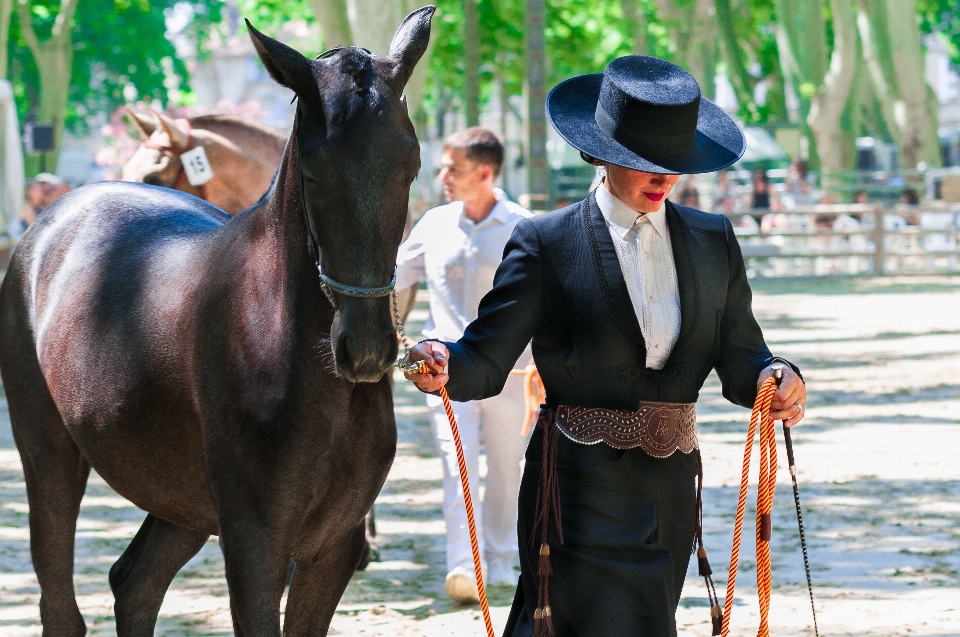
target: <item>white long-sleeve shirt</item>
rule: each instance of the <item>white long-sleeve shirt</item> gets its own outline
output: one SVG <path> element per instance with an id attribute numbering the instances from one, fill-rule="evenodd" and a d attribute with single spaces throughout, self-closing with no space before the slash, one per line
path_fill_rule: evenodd
<path id="1" fill-rule="evenodd" d="M 430 313 L 423 330 L 424 337 L 450 341 L 459 339 L 467 325 L 476 318 L 480 300 L 492 287 L 495 272 L 502 259 L 504 248 L 517 222 L 532 215 L 525 209 L 501 196 L 491 212 L 482 222 L 474 223 L 463 214 L 463 202 L 456 202 L 429 210 L 413 228 L 407 240 L 399 247 L 396 289 L 404 289 L 426 279 L 429 296 Z"/>
<path id="2" fill-rule="evenodd" d="M 681 321 L 678 283 L 669 232 L 663 204 L 657 212 L 641 214 L 633 210 L 612 194 L 603 184 L 596 189 L 596 199 L 613 241 L 629 295 L 636 314 L 646 346 L 646 368 L 661 369 L 669 356 L 679 336 Z"/>

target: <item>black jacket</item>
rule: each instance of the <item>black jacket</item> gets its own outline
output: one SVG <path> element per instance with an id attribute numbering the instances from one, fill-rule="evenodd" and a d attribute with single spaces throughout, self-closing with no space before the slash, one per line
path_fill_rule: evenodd
<path id="1" fill-rule="evenodd" d="M 592 192 L 584 201 L 550 213 L 520 221 L 507 244 L 491 290 L 481 301 L 478 315 L 458 342 L 447 344 L 450 350 L 448 392 L 455 401 L 477 400 L 498 394 L 527 343 L 532 339 L 532 351 L 550 403 L 636 410 L 641 400 L 695 402 L 709 371 L 715 367 L 723 384 L 723 395 L 735 404 L 750 407 L 756 398 L 758 373 L 773 360 L 751 310 L 751 295 L 739 246 L 728 218 L 667 202 L 666 213 L 677 272 L 681 309 L 681 328 L 678 341 L 662 370 L 645 369 L 646 349 L 610 235 Z"/>

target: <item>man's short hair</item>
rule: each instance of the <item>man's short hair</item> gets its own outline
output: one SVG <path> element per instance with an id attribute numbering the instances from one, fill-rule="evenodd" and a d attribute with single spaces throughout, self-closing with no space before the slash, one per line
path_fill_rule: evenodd
<path id="1" fill-rule="evenodd" d="M 471 127 L 448 136 L 444 141 L 443 150 L 452 149 L 461 149 L 465 151 L 466 158 L 477 163 L 490 166 L 494 171 L 495 178 L 500 173 L 504 160 L 504 147 L 497 135 L 487 129 L 480 127 Z"/>

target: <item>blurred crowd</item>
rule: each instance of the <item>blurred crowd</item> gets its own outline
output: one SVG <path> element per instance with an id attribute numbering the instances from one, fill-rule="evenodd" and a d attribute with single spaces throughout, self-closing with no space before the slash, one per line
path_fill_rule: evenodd
<path id="1" fill-rule="evenodd" d="M 790 165 L 783 183 L 774 186 L 766 170 L 753 170 L 748 184 L 736 183 L 728 170 L 717 172 L 715 183 L 705 183 L 706 188 L 700 189 L 697 175 L 688 175 L 679 184 L 675 201 L 679 204 L 724 214 L 730 217 L 739 234 L 822 233 L 838 232 L 849 233 L 872 230 L 875 218 L 872 211 L 824 212 L 820 214 L 791 214 L 796 208 L 832 204 L 853 204 L 868 205 L 872 203 L 867 190 L 858 190 L 844 200 L 838 200 L 834 194 L 818 187 L 815 178 L 804 160 L 796 160 Z M 884 229 L 889 232 L 908 226 L 928 226 L 932 216 L 919 210 L 920 196 L 916 190 L 906 187 L 900 192 L 899 205 L 890 208 L 884 215 Z M 932 222 L 941 226 L 943 221 L 938 218 Z"/>
<path id="2" fill-rule="evenodd" d="M 47 207 L 71 189 L 70 185 L 63 179 L 49 172 L 43 172 L 38 174 L 27 183 L 25 190 L 25 199 L 18 218 L 11 221 L 6 232 L 14 239 L 18 239 L 23 233 Z"/>

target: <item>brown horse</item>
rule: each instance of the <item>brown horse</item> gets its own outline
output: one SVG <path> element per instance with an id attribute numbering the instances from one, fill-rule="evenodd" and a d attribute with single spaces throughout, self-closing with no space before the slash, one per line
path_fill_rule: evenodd
<path id="1" fill-rule="evenodd" d="M 255 204 L 268 189 L 280 163 L 286 140 L 280 133 L 266 126 L 225 115 L 207 115 L 177 121 L 154 110 L 155 121 L 129 110 L 129 117 L 143 137 L 141 145 L 123 168 L 123 179 L 181 190 L 200 197 L 234 215 Z M 190 185 L 179 156 L 197 146 L 203 147 L 212 169 L 212 178 L 205 184 L 198 186 Z"/>
<path id="2" fill-rule="evenodd" d="M 285 612 L 284 633 L 289 636 L 323 635 L 359 559 L 363 540 L 363 520 L 385 479 L 395 453 L 396 430 L 387 375 L 398 350 L 388 298 L 406 212 L 408 192 L 419 166 L 419 146 L 402 98 L 403 87 L 428 44 L 432 7 L 423 7 L 404 19 L 385 58 L 348 46 L 314 61 L 248 27 L 258 54 L 273 78 L 297 94 L 297 118 L 274 184 L 261 202 L 234 218 L 193 196 L 144 184 L 101 182 L 76 189 L 51 206 L 24 235 L 0 290 L 0 365 L 29 497 L 32 558 L 41 589 L 40 611 L 45 635 L 80 637 L 86 629 L 73 592 L 73 543 L 80 503 L 91 466 L 119 493 L 149 513 L 145 522 L 110 572 L 118 636 L 151 635 L 166 588 L 182 565 L 215 533 L 223 550 L 235 633 L 247 637 L 280 637 L 280 602 L 289 560 L 296 563 Z"/>

